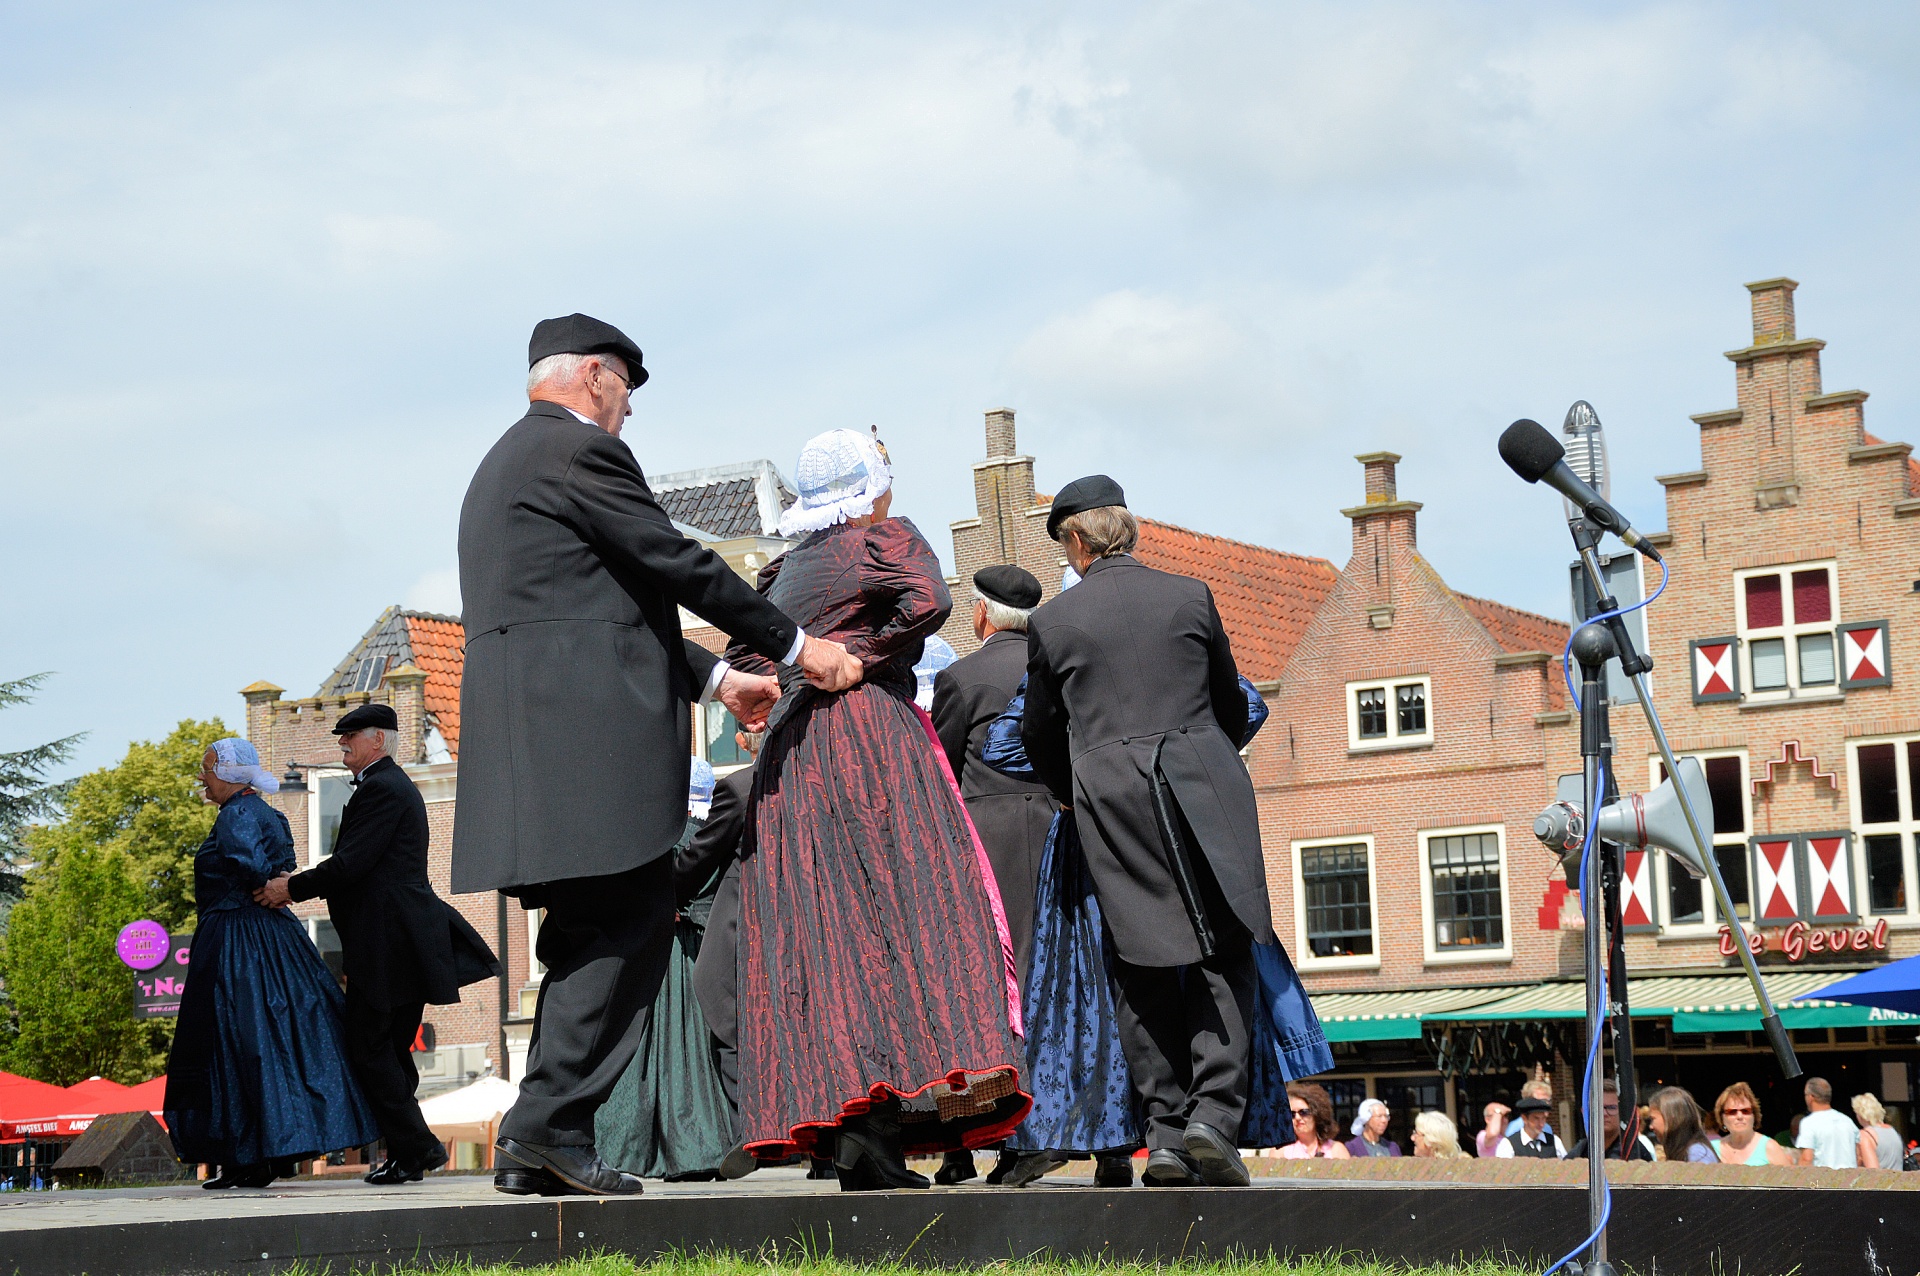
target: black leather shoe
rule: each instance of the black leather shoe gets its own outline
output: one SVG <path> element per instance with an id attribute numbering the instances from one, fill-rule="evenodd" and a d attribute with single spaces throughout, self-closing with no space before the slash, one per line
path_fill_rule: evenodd
<path id="1" fill-rule="evenodd" d="M 724 1180 L 735 1180 L 745 1177 L 760 1168 L 758 1160 L 747 1151 L 744 1145 L 737 1145 L 725 1155 L 717 1168 L 719 1177 Z"/>
<path id="2" fill-rule="evenodd" d="M 1021 1154 L 1015 1163 L 1002 1178 L 1002 1186 L 1021 1188 L 1066 1165 L 1069 1159 L 1063 1151 L 1043 1150 Z"/>
<path id="3" fill-rule="evenodd" d="M 984 1181 L 989 1186 L 1001 1186 L 1006 1176 L 1019 1161 L 1021 1155 L 1009 1147 L 1001 1147 L 995 1166 L 987 1174 Z"/>
<path id="4" fill-rule="evenodd" d="M 539 1145 L 503 1137 L 496 1144 L 496 1149 L 511 1160 L 529 1169 L 544 1169 L 572 1188 L 590 1195 L 639 1195 L 643 1189 L 641 1179 L 606 1165 L 593 1146 Z"/>
<path id="5" fill-rule="evenodd" d="M 1211 1186 L 1249 1186 L 1250 1175 L 1234 1143 L 1220 1131 L 1204 1123 L 1189 1121 L 1184 1131 L 1184 1140 L 1188 1154 L 1196 1163 L 1203 1182 Z"/>
<path id="6" fill-rule="evenodd" d="M 842 1126 L 837 1140 L 834 1165 L 842 1191 L 865 1191 L 931 1188 L 931 1180 L 907 1167 L 900 1144 L 897 1124 L 891 1121 L 869 1117 L 855 1125 L 852 1120 Z"/>
<path id="7" fill-rule="evenodd" d="M 1150 1152 L 1141 1175 L 1144 1184 L 1151 1187 L 1170 1186 L 1200 1186 L 1202 1181 L 1188 1154 L 1170 1149 L 1157 1149 Z"/>
<path id="8" fill-rule="evenodd" d="M 204 1190 L 222 1190 L 232 1188 L 264 1188 L 271 1185 L 275 1177 L 273 1170 L 267 1163 L 229 1167 L 222 1165 L 220 1174 L 202 1184 Z"/>
<path id="9" fill-rule="evenodd" d="M 1130 1153 L 1116 1152 L 1097 1153 L 1094 1179 L 1096 1187 L 1130 1187 L 1133 1181 L 1132 1157 Z"/>
<path id="10" fill-rule="evenodd" d="M 824 1180 L 836 1178 L 837 1176 L 833 1159 L 829 1157 L 817 1157 L 809 1157 L 809 1164 L 806 1178 L 810 1180 Z"/>
<path id="11" fill-rule="evenodd" d="M 943 1163 L 933 1177 L 935 1183 L 942 1185 L 955 1185 L 979 1177 L 971 1151 L 964 1150 L 947 1151 L 943 1157 Z"/>
<path id="12" fill-rule="evenodd" d="M 518 1195 L 562 1196 L 580 1194 L 548 1171 L 522 1168 L 504 1168 L 497 1171 L 494 1180 L 494 1190 L 507 1194 Z"/>
<path id="13" fill-rule="evenodd" d="M 423 1159 L 416 1161 L 390 1157 L 363 1178 L 365 1182 L 378 1186 L 398 1185 L 421 1181 L 426 1173 L 441 1168 L 449 1159 L 444 1146 L 437 1144 Z"/>

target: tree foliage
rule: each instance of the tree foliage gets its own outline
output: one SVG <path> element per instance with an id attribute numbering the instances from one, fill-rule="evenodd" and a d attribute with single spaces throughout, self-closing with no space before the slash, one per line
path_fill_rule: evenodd
<path id="1" fill-rule="evenodd" d="M 30 824 L 56 816 L 70 784 L 50 781 L 49 773 L 69 760 L 82 735 L 78 734 L 16 752 L 0 752 L 0 897 L 17 894 L 18 876 L 25 861 L 24 832 Z M 0 683 L 0 710 L 29 702 L 48 675 L 43 673 Z"/>
<path id="2" fill-rule="evenodd" d="M 194 916 L 192 860 L 211 828 L 217 809 L 203 800 L 196 777 L 206 747 L 229 733 L 218 718 L 208 721 L 183 720 L 162 742 L 136 742 L 118 764 L 89 773 L 73 782 L 65 803 L 65 820 L 30 830 L 26 840 L 32 856 L 50 865 L 79 849 L 110 848 L 121 852 L 143 893 L 144 914 L 172 930 L 190 930 Z"/>

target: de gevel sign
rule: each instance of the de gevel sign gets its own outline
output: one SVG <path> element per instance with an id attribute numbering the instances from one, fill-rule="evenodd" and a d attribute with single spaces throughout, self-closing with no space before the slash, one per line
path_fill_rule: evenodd
<path id="1" fill-rule="evenodd" d="M 1866 953 L 1886 954 L 1888 945 L 1888 922 L 1882 918 L 1872 927 L 1852 927 L 1814 928 L 1804 921 L 1796 921 L 1785 927 L 1770 931 L 1750 930 L 1747 936 L 1749 948 L 1756 956 L 1771 951 L 1782 953 L 1790 961 L 1800 961 L 1808 955 Z M 1719 929 L 1719 951 L 1724 956 L 1734 956 L 1738 949 L 1730 927 L 1722 925 Z"/>

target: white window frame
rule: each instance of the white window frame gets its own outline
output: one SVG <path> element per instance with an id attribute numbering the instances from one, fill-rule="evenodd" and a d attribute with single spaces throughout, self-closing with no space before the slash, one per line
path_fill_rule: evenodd
<path id="1" fill-rule="evenodd" d="M 1853 833 L 1853 858 L 1854 906 L 1859 925 L 1871 927 L 1878 918 L 1894 923 L 1910 921 L 1920 914 L 1920 891 L 1917 887 L 1916 836 L 1920 834 L 1920 820 L 1912 819 L 1915 778 L 1909 772 L 1906 745 L 1920 740 L 1920 736 L 1910 734 L 1898 736 L 1874 736 L 1847 741 L 1849 826 Z M 1867 824 L 1862 819 L 1860 803 L 1858 749 L 1864 746 L 1891 744 L 1895 749 L 1898 809 L 1903 815 L 1896 822 Z M 1897 833 L 1902 839 L 1902 863 L 1907 893 L 1907 907 L 1904 913 L 1873 913 L 1867 876 L 1866 837 Z"/>
<path id="2" fill-rule="evenodd" d="M 1367 679 L 1346 683 L 1345 694 L 1349 752 L 1369 752 L 1430 746 L 1434 739 L 1434 707 L 1431 676 L 1427 673 L 1394 677 Z M 1378 738 L 1364 738 L 1360 735 L 1357 696 L 1359 692 L 1374 689 L 1385 691 L 1388 735 Z M 1418 733 L 1400 733 L 1397 694 L 1399 688 L 1417 684 L 1422 688 L 1425 708 L 1425 729 Z"/>
<path id="3" fill-rule="evenodd" d="M 1378 861 L 1373 834 L 1353 835 L 1296 840 L 1291 843 L 1291 854 L 1296 941 L 1292 951 L 1296 964 L 1301 970 L 1322 971 L 1380 969 L 1382 944 L 1377 876 Z M 1304 887 L 1303 853 L 1310 848 L 1362 844 L 1367 852 L 1370 924 L 1374 939 L 1372 954 L 1317 958 L 1308 943 L 1307 912 Z"/>
<path id="4" fill-rule="evenodd" d="M 1513 956 L 1514 917 L 1511 901 L 1511 874 L 1505 825 L 1501 824 L 1477 824 L 1468 826 L 1438 827 L 1418 831 L 1422 941 L 1424 961 L 1428 966 L 1500 963 L 1510 963 Z M 1430 853 L 1432 838 L 1494 833 L 1499 855 L 1503 943 L 1498 947 L 1484 947 L 1467 950 L 1442 950 L 1437 947 L 1434 934 L 1435 914 Z"/>
<path id="5" fill-rule="evenodd" d="M 1843 672 L 1839 633 L 1840 599 L 1837 560 L 1823 559 L 1738 570 L 1734 575 L 1734 610 L 1745 701 L 1765 702 L 1811 697 L 1840 697 Z M 1826 621 L 1801 625 L 1793 615 L 1792 577 L 1795 572 L 1825 568 L 1829 578 L 1830 614 Z M 1745 601 L 1747 580 L 1769 575 L 1781 578 L 1783 625 L 1756 629 L 1748 625 Z M 1802 688 L 1797 641 L 1803 636 L 1826 633 L 1832 645 L 1834 676 L 1832 682 Z M 1782 639 L 1786 656 L 1787 687 L 1759 690 L 1753 675 L 1752 654 L 1755 640 Z"/>
<path id="6" fill-rule="evenodd" d="M 1671 856 L 1663 852 L 1654 852 L 1656 860 L 1652 881 L 1660 920 L 1659 936 L 1691 939 L 1714 935 L 1725 921 L 1718 912 L 1718 906 L 1709 882 L 1702 880 L 1702 921 L 1675 924 L 1672 920 L 1669 888 L 1670 874 L 1686 871 L 1672 867 Z M 1750 840 L 1754 835 L 1754 806 L 1749 751 L 1745 749 L 1718 749 L 1675 753 L 1676 762 L 1691 756 L 1704 763 L 1710 759 L 1733 757 L 1740 761 L 1741 773 L 1740 785 L 1746 831 L 1738 835 L 1728 834 L 1714 835 L 1714 848 L 1738 845 L 1744 857 L 1748 882 L 1749 918 L 1741 920 L 1750 928 L 1755 884 Z M 1648 792 L 1661 782 L 1662 759 L 1656 754 L 1648 757 Z"/>
<path id="7" fill-rule="evenodd" d="M 311 768 L 307 773 L 307 781 L 311 797 L 307 803 L 308 819 L 307 842 L 307 868 L 312 868 L 330 857 L 330 853 L 321 853 L 321 826 L 322 804 L 320 800 L 320 788 L 323 778 L 352 780 L 352 772 L 345 767 Z"/>

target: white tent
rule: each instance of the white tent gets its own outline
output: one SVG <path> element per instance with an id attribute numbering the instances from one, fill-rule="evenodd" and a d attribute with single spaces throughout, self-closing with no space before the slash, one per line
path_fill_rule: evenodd
<path id="1" fill-rule="evenodd" d="M 484 1077 L 469 1085 L 422 1101 L 420 1107 L 424 1118 L 436 1136 L 445 1143 L 470 1142 L 491 1147 L 501 1118 L 517 1099 L 518 1085 L 495 1077 Z"/>

